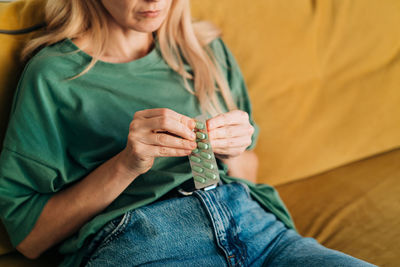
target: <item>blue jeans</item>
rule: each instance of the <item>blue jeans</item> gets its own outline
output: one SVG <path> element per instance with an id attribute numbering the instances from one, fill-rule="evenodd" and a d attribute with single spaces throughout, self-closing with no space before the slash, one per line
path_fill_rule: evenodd
<path id="1" fill-rule="evenodd" d="M 294 231 L 286 228 L 274 215 L 261 208 L 257 202 L 250 197 L 247 186 L 240 183 L 225 184 L 209 191 L 196 191 L 192 196 L 167 199 L 129 212 L 123 216 L 108 223 L 94 238 L 88 246 L 88 253 L 84 263 L 88 266 L 223 266 L 359 266 L 375 266 L 345 254 L 324 247 L 311 238 L 303 238 Z"/>

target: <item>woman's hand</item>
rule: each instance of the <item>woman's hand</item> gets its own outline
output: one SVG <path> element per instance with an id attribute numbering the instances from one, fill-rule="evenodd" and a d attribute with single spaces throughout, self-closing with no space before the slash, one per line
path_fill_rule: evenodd
<path id="1" fill-rule="evenodd" d="M 38 257 L 41 253 L 79 230 L 84 224 L 111 204 L 131 183 L 137 176 L 149 170 L 153 164 L 155 157 L 182 156 L 189 155 L 196 146 L 193 130 L 195 126 L 194 120 L 168 109 L 150 109 L 136 112 L 130 126 L 127 144 L 125 149 L 98 167 L 78 182 L 54 194 L 46 204 L 34 227 L 27 237 L 16 248 L 27 257 L 33 259 Z"/>
<path id="2" fill-rule="evenodd" d="M 251 138 L 254 132 L 254 128 L 249 121 L 249 116 L 246 112 L 239 110 L 235 110 L 227 113 L 221 114 L 207 121 L 207 127 L 208 129 L 210 142 L 215 155 L 221 159 L 227 159 L 241 155 L 251 143 Z"/>
<path id="3" fill-rule="evenodd" d="M 142 174 L 148 171 L 152 166 L 156 157 L 171 157 L 188 156 L 192 150 L 196 148 L 196 136 L 193 131 L 196 122 L 190 118 L 165 108 L 159 109 L 149 109 L 136 112 L 130 125 L 128 139 L 126 148 L 121 152 L 120 159 L 124 169 L 129 171 L 138 175 Z"/>

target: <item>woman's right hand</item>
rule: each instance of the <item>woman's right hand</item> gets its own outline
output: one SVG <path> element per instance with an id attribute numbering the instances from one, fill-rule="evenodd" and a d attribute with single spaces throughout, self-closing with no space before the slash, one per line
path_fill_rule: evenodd
<path id="1" fill-rule="evenodd" d="M 33 259 L 52 246 L 60 242 L 72 234 L 77 232 L 84 224 L 106 208 L 126 189 L 137 176 L 148 171 L 152 167 L 155 157 L 167 157 L 188 156 L 196 146 L 194 130 L 195 120 L 168 109 L 150 109 L 136 112 L 130 126 L 127 144 L 125 149 L 101 165 L 79 181 L 54 194 L 46 204 L 33 229 L 16 248 L 27 257 Z"/>
<path id="2" fill-rule="evenodd" d="M 192 150 L 196 148 L 196 136 L 193 130 L 195 126 L 195 121 L 188 117 L 166 108 L 154 109 L 143 110 L 136 112 L 130 125 L 128 138 L 126 148 L 120 153 L 119 158 L 120 162 L 125 170 L 138 175 L 142 174 L 148 171 L 152 166 L 156 157 L 171 157 L 188 156 Z"/>

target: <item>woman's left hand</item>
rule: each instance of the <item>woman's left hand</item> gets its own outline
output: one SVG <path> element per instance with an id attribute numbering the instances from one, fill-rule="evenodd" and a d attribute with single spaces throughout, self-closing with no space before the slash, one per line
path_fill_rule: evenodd
<path id="1" fill-rule="evenodd" d="M 254 132 L 254 127 L 250 124 L 248 113 L 240 110 L 236 110 L 221 114 L 207 121 L 207 126 L 209 134 L 209 139 L 213 150 L 216 156 L 221 159 L 226 159 L 238 156 L 244 152 L 251 143 L 251 138 Z"/>

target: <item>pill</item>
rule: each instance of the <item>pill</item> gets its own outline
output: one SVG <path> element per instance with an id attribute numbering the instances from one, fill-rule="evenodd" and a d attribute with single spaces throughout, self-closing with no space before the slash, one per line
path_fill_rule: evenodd
<path id="1" fill-rule="evenodd" d="M 206 159 L 211 159 L 212 156 L 208 153 L 204 152 L 200 152 L 200 156 L 201 156 Z"/>
<path id="2" fill-rule="evenodd" d="M 197 148 L 193 150 L 192 153 L 198 153 L 199 151 L 199 149 Z"/>
<path id="3" fill-rule="evenodd" d="M 202 160 L 198 157 L 194 156 L 190 156 L 190 160 L 192 160 L 194 162 L 200 163 L 201 161 Z"/>
<path id="4" fill-rule="evenodd" d="M 203 168 L 202 168 L 198 166 L 193 166 L 192 169 L 197 172 L 200 173 L 202 173 L 204 171 Z"/>
<path id="5" fill-rule="evenodd" d="M 202 178 L 204 177 L 198 176 L 194 176 L 194 180 L 198 181 L 196 182 L 205 183 L 206 181 L 206 179 Z"/>
<path id="6" fill-rule="evenodd" d="M 214 165 L 208 162 L 203 162 L 203 166 L 206 168 L 211 170 L 214 169 Z"/>
<path id="7" fill-rule="evenodd" d="M 209 148 L 208 144 L 202 142 L 198 142 L 197 145 L 198 148 L 206 150 Z"/>
<path id="8" fill-rule="evenodd" d="M 196 128 L 199 129 L 204 129 L 205 127 L 204 123 L 197 121 L 196 124 Z"/>
<path id="9" fill-rule="evenodd" d="M 196 132 L 196 134 L 197 138 L 202 139 L 206 139 L 206 135 L 204 133 L 200 132 Z"/>
<path id="10" fill-rule="evenodd" d="M 214 173 L 208 172 L 206 172 L 205 175 L 207 178 L 212 179 L 213 179 L 213 180 L 217 178 L 217 177 Z"/>

